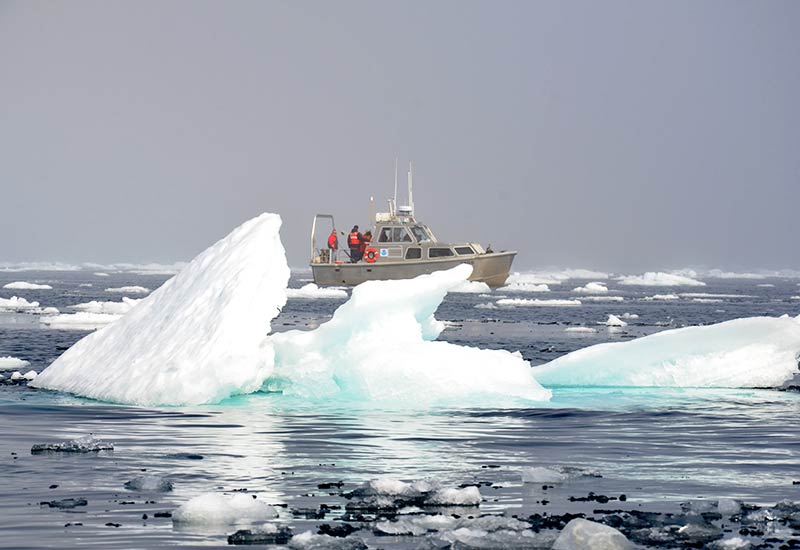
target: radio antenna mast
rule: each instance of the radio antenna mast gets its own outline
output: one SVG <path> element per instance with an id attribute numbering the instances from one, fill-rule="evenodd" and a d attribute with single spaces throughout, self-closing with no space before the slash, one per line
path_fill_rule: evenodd
<path id="1" fill-rule="evenodd" d="M 413 167 L 411 162 L 409 162 L 408 179 L 408 200 L 409 206 L 413 215 L 414 211 L 413 194 Z"/>

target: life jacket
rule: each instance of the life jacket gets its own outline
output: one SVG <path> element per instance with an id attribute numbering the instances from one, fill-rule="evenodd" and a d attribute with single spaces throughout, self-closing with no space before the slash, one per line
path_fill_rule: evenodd
<path id="1" fill-rule="evenodd" d="M 357 231 L 353 231 L 349 233 L 348 240 L 348 244 L 350 248 L 356 248 L 360 247 L 361 241 L 361 237 Z"/>
<path id="2" fill-rule="evenodd" d="M 334 249 L 338 248 L 338 239 L 336 234 L 334 233 L 333 233 L 329 235 L 327 243 L 329 248 Z"/>

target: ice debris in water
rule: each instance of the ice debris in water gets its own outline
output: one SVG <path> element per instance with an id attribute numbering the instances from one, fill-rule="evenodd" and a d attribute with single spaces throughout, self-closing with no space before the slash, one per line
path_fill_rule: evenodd
<path id="1" fill-rule="evenodd" d="M 627 326 L 627 322 L 624 321 L 618 317 L 610 313 L 607 320 L 603 324 L 610 327 L 623 327 Z"/>
<path id="2" fill-rule="evenodd" d="M 547 401 L 552 393 L 538 384 L 532 376 L 530 366 L 520 355 L 501 350 L 487 350 L 435 340 L 445 327 L 434 318 L 434 313 L 448 291 L 468 278 L 473 268 L 465 264 L 451 269 L 420 276 L 414 279 L 366 282 L 354 288 L 350 299 L 335 311 L 332 319 L 312 331 L 290 331 L 271 335 L 268 340 L 275 348 L 275 372 L 265 384 L 267 389 L 313 399 L 384 400 L 416 406 L 443 402 L 459 404 L 487 401 L 494 403 L 516 400 Z"/>
<path id="3" fill-rule="evenodd" d="M 24 298 L 21 298 L 13 295 L 11 298 L 0 298 L 0 310 L 9 311 L 27 311 L 39 309 L 39 302 L 34 301 L 30 302 Z"/>
<path id="4" fill-rule="evenodd" d="M 550 292 L 550 287 L 546 284 L 538 284 L 518 282 L 513 282 L 499 289 L 499 291 L 511 292 L 528 293 Z"/>
<path id="5" fill-rule="evenodd" d="M 3 286 L 4 289 L 23 290 L 52 290 L 52 286 L 45 284 L 41 284 L 31 283 L 23 281 L 18 281 L 16 282 L 8 283 Z"/>
<path id="6" fill-rule="evenodd" d="M 425 480 L 415 481 L 410 483 L 390 478 L 382 478 L 370 481 L 344 496 L 351 500 L 347 505 L 347 510 L 363 510 L 367 511 L 388 510 L 398 510 L 405 507 L 414 506 L 420 507 L 443 506 L 478 506 L 483 499 L 477 486 L 468 486 L 461 488 L 445 488 L 436 480 Z"/>
<path id="7" fill-rule="evenodd" d="M 2 356 L 0 359 L 0 370 L 7 370 L 23 368 L 29 364 L 29 362 L 15 357 L 9 356 Z"/>
<path id="8" fill-rule="evenodd" d="M 298 289 L 289 288 L 286 290 L 288 299 L 334 299 L 347 298 L 348 294 L 347 291 L 342 288 L 337 288 L 333 287 L 329 288 L 321 288 L 313 283 L 309 283 Z"/>
<path id="9" fill-rule="evenodd" d="M 797 373 L 800 348 L 800 316 L 793 318 L 786 316 L 781 318 L 759 317 L 738 319 L 712 325 L 667 330 L 627 342 L 599 344 L 570 353 L 533 370 L 536 379 L 546 385 L 672 387 L 779 387 Z"/>
<path id="10" fill-rule="evenodd" d="M 150 292 L 150 288 L 134 285 L 132 286 L 128 286 L 108 288 L 105 289 L 106 292 L 115 293 L 138 294 L 146 294 Z"/>
<path id="11" fill-rule="evenodd" d="M 333 537 L 322 534 L 315 534 L 310 531 L 306 531 L 292 537 L 287 545 L 291 548 L 301 550 L 365 550 L 369 547 L 358 539 Z"/>
<path id="12" fill-rule="evenodd" d="M 274 508 L 249 494 L 241 493 L 228 494 L 216 493 L 207 493 L 191 499 L 173 512 L 172 518 L 174 523 L 202 525 L 230 525 L 263 522 L 277 517 L 278 515 Z"/>
<path id="13" fill-rule="evenodd" d="M 587 294 L 604 294 L 608 292 L 608 289 L 605 283 L 599 282 L 590 282 L 585 285 L 581 287 L 577 287 L 572 290 L 573 292 Z"/>
<path id="14" fill-rule="evenodd" d="M 273 523 L 266 524 L 248 529 L 239 530 L 228 536 L 227 541 L 229 545 L 280 545 L 287 544 L 292 536 L 292 532 L 291 528 L 284 526 L 280 526 Z"/>
<path id="15" fill-rule="evenodd" d="M 449 292 L 454 293 L 471 293 L 478 294 L 491 292 L 490 287 L 485 282 L 465 280 L 456 286 L 450 289 Z"/>
<path id="16" fill-rule="evenodd" d="M 66 391 L 102 400 L 147 405 L 179 405 L 215 402 L 234 394 L 255 392 L 272 370 L 272 349 L 261 345 L 272 321 L 286 302 L 285 292 L 289 271 L 278 233 L 280 218 L 273 214 L 265 214 L 247 222 L 199 255 L 179 273 L 139 303 L 119 320 L 83 338 L 44 370 L 35 384 L 39 387 Z"/>
<path id="17" fill-rule="evenodd" d="M 579 333 L 596 333 L 597 329 L 590 327 L 579 326 L 577 327 L 567 327 L 564 332 Z"/>
<path id="18" fill-rule="evenodd" d="M 560 483 L 572 479 L 584 477 L 592 477 L 597 478 L 602 477 L 597 471 L 584 469 L 568 466 L 558 466 L 540 467 L 527 467 L 522 469 L 521 474 L 523 483 Z"/>
<path id="19" fill-rule="evenodd" d="M 112 301 L 97 301 L 95 300 L 70 306 L 70 308 L 79 311 L 100 314 L 121 315 L 126 313 L 142 300 L 123 297 L 120 302 Z"/>
<path id="20" fill-rule="evenodd" d="M 497 305 L 515 307 L 561 307 L 580 306 L 581 304 L 580 300 L 562 299 L 553 299 L 549 300 L 531 299 L 509 298 L 497 300 Z"/>
<path id="21" fill-rule="evenodd" d="M 35 383 L 39 387 L 70 392 L 102 400 L 147 405 L 181 405 L 217 402 L 232 395 L 250 393 L 262 388 L 310 398 L 330 399 L 382 400 L 426 406 L 435 402 L 474 404 L 482 400 L 497 403 L 547 401 L 552 393 L 534 380 L 529 363 L 518 354 L 500 350 L 484 350 L 435 340 L 444 327 L 432 316 L 448 291 L 467 280 L 473 268 L 465 265 L 403 281 L 370 281 L 355 288 L 350 299 L 336 310 L 332 319 L 311 331 L 291 331 L 267 336 L 271 322 L 285 304 L 289 270 L 279 236 L 280 217 L 267 213 L 247 222 L 194 259 L 188 266 L 115 322 L 80 340 L 47 368 Z"/>
<path id="22" fill-rule="evenodd" d="M 576 518 L 569 522 L 564 528 L 553 545 L 553 550 L 630 550 L 634 548 L 633 544 L 619 531 L 611 527 L 584 519 Z"/>
<path id="23" fill-rule="evenodd" d="M 619 284 L 624 285 L 647 286 L 705 286 L 704 282 L 692 278 L 684 275 L 660 272 L 648 272 L 638 276 L 623 276 L 618 278 Z"/>
<path id="24" fill-rule="evenodd" d="M 122 315 L 100 313 L 84 312 L 80 312 L 72 314 L 59 314 L 40 317 L 40 322 L 53 328 L 81 330 L 90 330 L 110 324 L 119 319 Z"/>
<path id="25" fill-rule="evenodd" d="M 125 488 L 132 491 L 149 492 L 169 492 L 173 490 L 173 486 L 172 482 L 160 476 L 154 475 L 141 475 L 130 480 L 124 484 Z"/>
<path id="26" fill-rule="evenodd" d="M 34 454 L 49 452 L 59 452 L 82 453 L 97 452 L 115 449 L 113 443 L 104 441 L 96 437 L 92 434 L 89 434 L 66 442 L 53 443 L 34 444 L 31 449 L 31 453 Z"/>

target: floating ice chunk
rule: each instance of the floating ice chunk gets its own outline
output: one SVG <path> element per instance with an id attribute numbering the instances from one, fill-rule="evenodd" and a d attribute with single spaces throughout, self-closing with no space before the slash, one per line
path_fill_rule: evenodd
<path id="1" fill-rule="evenodd" d="M 695 298 L 716 298 L 725 299 L 750 298 L 754 298 L 757 296 L 745 294 L 734 294 L 712 293 L 680 293 L 680 297 Z"/>
<path id="2" fill-rule="evenodd" d="M 37 378 L 38 374 L 37 372 L 33 370 L 29 370 L 29 371 L 25 373 L 25 374 L 21 376 L 26 380 L 31 381 L 35 380 Z"/>
<path id="3" fill-rule="evenodd" d="M 140 286 L 133 285 L 135 286 L 128 286 L 108 288 L 105 289 L 106 292 L 116 293 L 139 294 L 146 294 L 150 292 L 150 289 Z"/>
<path id="4" fill-rule="evenodd" d="M 508 279 L 509 284 L 518 283 L 543 284 L 560 284 L 564 281 L 571 279 L 586 279 L 593 280 L 609 278 L 609 273 L 583 269 L 555 269 L 557 270 L 526 272 L 515 272 L 510 275 Z"/>
<path id="5" fill-rule="evenodd" d="M 125 488 L 132 491 L 146 492 L 150 493 L 155 492 L 169 492 L 173 490 L 173 486 L 172 482 L 160 476 L 154 475 L 141 475 L 130 480 L 124 484 Z"/>
<path id="6" fill-rule="evenodd" d="M 476 527 L 461 527 L 457 529 L 445 531 L 438 533 L 435 538 L 450 545 L 445 546 L 440 543 L 432 547 L 462 548 L 519 550 L 550 549 L 553 543 L 553 538 L 547 533 L 535 533 L 530 530 L 521 530 L 501 529 L 489 531 Z"/>
<path id="7" fill-rule="evenodd" d="M 547 284 L 538 284 L 519 282 L 515 282 L 500 288 L 498 291 L 526 293 L 536 293 L 549 292 L 551 290 Z"/>
<path id="8" fill-rule="evenodd" d="M 611 527 L 583 519 L 577 518 L 570 521 L 563 529 L 553 545 L 553 550 L 631 550 L 635 547 L 621 532 Z"/>
<path id="9" fill-rule="evenodd" d="M 52 290 L 53 288 L 50 284 L 42 284 L 23 282 L 15 282 L 4 285 L 4 289 L 27 290 Z"/>
<path id="10" fill-rule="evenodd" d="M 684 275 L 660 272 L 647 272 L 639 276 L 624 276 L 617 279 L 621 285 L 650 286 L 705 286 L 704 282 L 692 278 Z"/>
<path id="11" fill-rule="evenodd" d="M 791 296 L 790 299 L 795 300 L 800 300 L 800 295 L 795 295 L 797 296 Z"/>
<path id="12" fill-rule="evenodd" d="M 104 441 L 96 437 L 92 434 L 89 434 L 69 441 L 58 443 L 54 443 L 34 444 L 31 449 L 31 453 L 35 454 L 47 452 L 59 452 L 82 453 L 96 452 L 115 449 L 113 443 Z"/>
<path id="13" fill-rule="evenodd" d="M 148 405 L 178 405 L 217 402 L 233 394 L 254 392 L 272 371 L 272 349 L 268 346 L 261 347 L 271 322 L 285 303 L 285 290 L 289 272 L 278 233 L 280 218 L 273 214 L 264 214 L 247 222 L 199 255 L 182 271 L 140 302 L 123 317 L 80 340 L 40 374 L 35 383 L 37 387 L 66 391 L 102 400 Z"/>
<path id="14" fill-rule="evenodd" d="M 487 303 L 478 303 L 473 307 L 477 309 L 481 309 L 494 310 L 499 308 L 493 303 L 491 302 L 485 302 Z"/>
<path id="15" fill-rule="evenodd" d="M 578 333 L 596 333 L 597 329 L 590 327 L 578 326 L 580 327 L 569 327 L 565 329 L 565 332 Z"/>
<path id="16" fill-rule="evenodd" d="M 108 277 L 109 275 L 108 273 L 102 272 L 96 272 L 95 271 L 94 276 L 101 277 Z"/>
<path id="17" fill-rule="evenodd" d="M 644 297 L 643 300 L 648 301 L 668 301 L 679 300 L 681 297 L 676 294 L 656 294 L 656 295 Z"/>
<path id="18" fill-rule="evenodd" d="M 608 289 L 605 283 L 599 282 L 590 282 L 583 286 L 574 288 L 572 291 L 577 293 L 590 294 L 604 294 L 608 292 Z"/>
<path id="19" fill-rule="evenodd" d="M 484 282 L 476 281 L 472 281 L 466 280 L 461 283 L 447 292 L 454 293 L 472 293 L 477 294 L 491 292 L 490 287 Z"/>
<path id="20" fill-rule="evenodd" d="M 291 528 L 271 523 L 255 526 L 250 529 L 241 529 L 228 536 L 227 541 L 229 545 L 284 545 L 288 543 L 292 536 L 292 532 Z"/>
<path id="21" fill-rule="evenodd" d="M 347 291 L 341 288 L 321 288 L 313 283 L 309 283 L 298 289 L 287 288 L 286 292 L 289 299 L 316 299 L 320 298 L 327 299 L 334 299 L 347 298 Z"/>
<path id="22" fill-rule="evenodd" d="M 585 295 L 581 297 L 582 301 L 607 302 L 621 302 L 625 300 L 623 296 L 611 296 Z"/>
<path id="23" fill-rule="evenodd" d="M 20 369 L 26 367 L 30 362 L 14 357 L 10 356 L 2 356 L 0 359 L 0 370 L 5 370 Z"/>
<path id="24" fill-rule="evenodd" d="M 39 308 L 39 302 L 34 301 L 30 302 L 23 298 L 13 296 L 10 298 L 0 298 L 0 310 L 17 311 L 22 311 L 35 310 Z"/>
<path id="25" fill-rule="evenodd" d="M 135 299 L 124 297 L 120 302 L 110 301 L 91 301 L 70 306 L 71 309 L 96 314 L 123 315 L 132 309 L 142 299 Z"/>
<path id="26" fill-rule="evenodd" d="M 122 315 L 116 315 L 101 313 L 79 312 L 74 314 L 60 314 L 40 317 L 40 323 L 50 326 L 51 328 L 81 330 L 92 330 L 109 324 L 119 319 Z"/>
<path id="27" fill-rule="evenodd" d="M 720 303 L 724 301 L 720 299 L 704 298 L 694 298 L 690 301 L 697 303 Z"/>
<path id="28" fill-rule="evenodd" d="M 718 540 L 711 543 L 708 547 L 711 550 L 749 550 L 751 547 L 751 542 L 740 537 L 730 537 L 732 538 Z"/>
<path id="29" fill-rule="evenodd" d="M 720 499 L 717 503 L 717 511 L 721 514 L 728 516 L 732 515 L 737 514 L 741 511 L 742 505 L 740 501 L 732 499 Z"/>
<path id="30" fill-rule="evenodd" d="M 764 283 L 760 284 L 757 284 L 756 287 L 763 288 L 774 288 L 775 286 L 774 284 L 768 283 Z"/>
<path id="31" fill-rule="evenodd" d="M 174 523 L 183 524 L 210 525 L 230 525 L 263 522 L 277 517 L 278 515 L 274 508 L 249 494 L 239 493 L 230 494 L 216 493 L 206 493 L 190 500 L 173 512 L 172 518 Z"/>
<path id="32" fill-rule="evenodd" d="M 310 531 L 306 531 L 292 537 L 288 543 L 288 547 L 299 550 L 367 550 L 368 546 L 358 539 L 349 537 L 345 538 L 333 537 L 327 535 L 315 534 Z"/>
<path id="33" fill-rule="evenodd" d="M 534 374 L 539 382 L 546 385 L 714 387 L 778 387 L 797 373 L 800 348 L 800 318 L 780 317 L 782 318 L 759 317 L 739 319 L 707 326 L 699 326 L 668 330 L 626 342 L 599 344 L 570 353 L 535 369 Z"/>
<path id="34" fill-rule="evenodd" d="M 315 399 L 389 400 L 396 404 L 428 405 L 439 402 L 473 404 L 482 400 L 493 402 L 521 399 L 529 401 L 547 400 L 551 394 L 534 380 L 527 362 L 519 355 L 500 350 L 484 350 L 435 340 L 445 326 L 432 316 L 449 289 L 467 279 L 471 272 L 471 266 L 464 264 L 448 270 L 420 276 L 414 279 L 389 281 L 369 281 L 354 288 L 350 300 L 336 310 L 331 320 L 308 332 L 292 331 L 274 334 L 268 338 L 275 350 L 275 372 L 265 385 L 268 389 Z"/>
<path id="35" fill-rule="evenodd" d="M 624 321 L 618 317 L 610 313 L 607 320 L 603 324 L 610 327 L 625 327 L 628 323 Z"/>
<path id="36" fill-rule="evenodd" d="M 757 273 L 743 272 L 731 272 L 718 269 L 711 269 L 704 274 L 704 277 L 710 278 L 731 279 L 762 279 L 766 278 L 766 275 Z"/>
<path id="37" fill-rule="evenodd" d="M 526 468 L 523 468 L 521 475 L 523 483 L 560 483 L 567 480 L 569 476 L 562 472 L 552 468 L 544 467 L 530 467 Z"/>
<path id="38" fill-rule="evenodd" d="M 625 312 L 627 313 L 623 313 L 620 317 L 623 319 L 631 320 L 634 319 L 638 319 L 640 315 L 631 313 Z"/>
<path id="39" fill-rule="evenodd" d="M 477 486 L 469 486 L 461 489 L 449 488 L 438 489 L 432 492 L 426 500 L 426 503 L 445 506 L 478 506 L 483 498 Z"/>
<path id="40" fill-rule="evenodd" d="M 82 283 L 77 286 L 81 287 L 93 287 L 93 284 L 91 283 Z"/>
<path id="41" fill-rule="evenodd" d="M 531 299 L 509 298 L 497 300 L 497 305 L 504 306 L 519 307 L 559 307 L 580 306 L 582 302 L 578 300 L 562 299 L 555 299 L 549 300 Z"/>
<path id="42" fill-rule="evenodd" d="M 12 381 L 16 381 L 21 380 L 24 378 L 21 372 L 19 371 L 15 371 L 11 374 L 10 379 Z"/>

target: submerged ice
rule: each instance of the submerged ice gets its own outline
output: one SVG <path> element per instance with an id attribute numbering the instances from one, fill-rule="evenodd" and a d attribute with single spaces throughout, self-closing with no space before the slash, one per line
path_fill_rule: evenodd
<path id="1" fill-rule="evenodd" d="M 106 401 L 150 405 L 186 405 L 217 402 L 230 396 L 255 392 L 262 388 L 305 398 L 383 400 L 420 405 L 441 402 L 473 403 L 484 399 L 496 404 L 511 399 L 538 401 L 548 400 L 551 393 L 536 382 L 529 365 L 520 355 L 500 350 L 483 350 L 435 340 L 445 327 L 432 316 L 449 290 L 463 289 L 472 269 L 468 264 L 409 280 L 368 282 L 355 288 L 349 300 L 337 309 L 332 319 L 311 332 L 294 331 L 269 335 L 270 324 L 286 303 L 289 270 L 279 236 L 280 218 L 272 213 L 250 220 L 198 256 L 178 274 L 109 325 L 83 338 L 52 363 L 35 382 L 38 387 L 65 391 Z M 81 304 L 87 310 L 108 308 L 107 303 Z"/>

